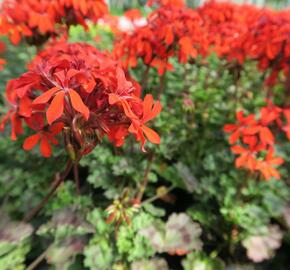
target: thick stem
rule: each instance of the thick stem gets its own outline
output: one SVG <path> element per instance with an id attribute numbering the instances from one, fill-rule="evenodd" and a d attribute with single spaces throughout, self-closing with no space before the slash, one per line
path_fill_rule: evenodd
<path id="1" fill-rule="evenodd" d="M 40 203 L 39 205 L 38 205 L 23 218 L 23 222 L 30 222 L 42 209 L 53 195 L 58 188 L 65 179 L 69 173 L 73 165 L 72 161 L 70 160 L 69 160 L 63 173 L 57 176 L 50 191 L 46 196 Z"/>

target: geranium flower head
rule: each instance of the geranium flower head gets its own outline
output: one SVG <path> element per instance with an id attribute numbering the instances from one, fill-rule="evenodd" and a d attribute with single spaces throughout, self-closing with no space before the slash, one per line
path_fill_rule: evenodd
<path id="1" fill-rule="evenodd" d="M 135 136 L 136 140 L 141 142 L 142 151 L 147 140 L 158 145 L 160 139 L 157 133 L 147 126 L 148 122 L 157 116 L 161 110 L 161 105 L 159 101 L 154 102 L 151 95 L 147 95 L 143 101 L 140 96 L 140 86 L 134 81 L 129 80 L 122 69 L 116 62 L 90 45 L 79 43 L 70 44 L 62 42 L 49 47 L 38 55 L 29 66 L 29 70 L 18 78 L 9 83 L 7 89 L 7 98 L 12 107 L 4 117 L 1 124 L 2 130 L 9 119 L 14 126 L 12 139 L 16 139 L 16 134 L 22 133 L 22 121 L 30 128 L 37 132 L 26 139 L 23 146 L 25 150 L 30 150 L 39 143 L 42 156 L 49 157 L 52 152 L 51 146 L 57 144 L 56 136 L 62 133 L 71 156 L 88 154 L 100 141 L 106 135 L 115 146 L 121 146 L 124 142 L 126 137 L 131 133 Z"/>

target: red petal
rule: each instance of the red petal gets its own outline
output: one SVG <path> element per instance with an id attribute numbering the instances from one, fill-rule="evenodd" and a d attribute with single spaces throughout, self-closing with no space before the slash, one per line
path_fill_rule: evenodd
<path id="1" fill-rule="evenodd" d="M 241 154 L 246 152 L 246 149 L 241 146 L 237 145 L 231 147 L 231 151 L 236 154 Z"/>
<path id="2" fill-rule="evenodd" d="M 242 156 L 236 158 L 235 163 L 236 168 L 239 168 L 244 166 L 246 161 L 246 156 L 242 155 Z"/>
<path id="3" fill-rule="evenodd" d="M 167 45 L 171 45 L 174 40 L 174 36 L 173 34 L 172 27 L 170 26 L 168 26 L 166 30 L 165 42 Z"/>
<path id="4" fill-rule="evenodd" d="M 284 163 L 284 159 L 280 157 L 274 157 L 270 159 L 269 162 L 274 165 L 280 165 Z"/>
<path id="5" fill-rule="evenodd" d="M 239 138 L 240 137 L 240 133 L 238 129 L 237 131 L 236 131 L 233 133 L 232 134 L 229 138 L 229 143 L 232 144 L 236 143 L 236 142 Z"/>
<path id="6" fill-rule="evenodd" d="M 35 133 L 37 134 L 32 135 L 25 139 L 25 140 L 23 144 L 23 149 L 27 151 L 28 151 L 35 147 L 35 146 L 38 142 L 40 138 L 40 137 L 39 133 Z"/>
<path id="7" fill-rule="evenodd" d="M 283 112 L 287 121 L 287 123 L 290 123 L 290 109 L 285 109 Z"/>
<path id="8" fill-rule="evenodd" d="M 31 103 L 32 103 L 29 97 L 25 96 L 19 101 L 19 115 L 26 117 L 30 117 L 32 113 Z"/>
<path id="9" fill-rule="evenodd" d="M 50 157 L 51 155 L 51 147 L 46 137 L 43 137 L 40 142 L 40 150 L 41 154 L 45 157 Z"/>
<path id="10" fill-rule="evenodd" d="M 109 94 L 109 104 L 112 105 L 120 101 L 120 99 L 117 95 L 112 93 L 113 94 Z"/>
<path id="11" fill-rule="evenodd" d="M 236 113 L 236 119 L 240 122 L 242 122 L 244 118 L 243 114 L 244 116 L 244 112 L 243 111 L 239 111 L 237 112 Z"/>
<path id="12" fill-rule="evenodd" d="M 70 69 L 67 73 L 67 78 L 70 79 L 80 73 L 80 71 L 74 69 Z"/>
<path id="13" fill-rule="evenodd" d="M 145 97 L 143 105 L 144 110 L 143 113 L 143 123 L 145 123 L 154 118 L 161 112 L 162 106 L 160 102 L 158 101 L 156 101 L 152 109 L 153 102 L 153 98 L 152 95 L 148 94 Z"/>
<path id="14" fill-rule="evenodd" d="M 244 129 L 243 128 L 243 133 L 247 135 L 253 135 L 259 132 L 260 128 L 260 126 L 252 126 L 248 127 Z"/>
<path id="15" fill-rule="evenodd" d="M 187 36 L 182 37 L 179 41 L 180 47 L 181 45 L 181 50 L 187 55 L 189 55 L 191 53 L 193 46 L 191 39 Z"/>
<path id="16" fill-rule="evenodd" d="M 131 86 L 132 88 L 132 83 L 126 79 L 125 74 L 123 70 L 121 68 L 117 67 L 116 71 L 116 75 L 118 83 L 118 90 L 128 90 Z"/>
<path id="17" fill-rule="evenodd" d="M 260 129 L 260 138 L 262 143 L 266 144 L 270 144 L 270 145 L 274 144 L 274 140 L 275 140 L 273 135 L 272 133 L 268 127 L 264 127 Z"/>
<path id="18" fill-rule="evenodd" d="M 274 168 L 270 167 L 269 170 L 270 173 L 274 178 L 279 179 L 280 179 L 280 174 L 278 170 Z"/>
<path id="19" fill-rule="evenodd" d="M 288 131 L 287 130 L 286 135 L 289 141 L 290 139 L 290 131 Z"/>
<path id="20" fill-rule="evenodd" d="M 51 134 L 54 135 L 55 135 L 61 132 L 64 126 L 64 124 L 62 123 L 55 123 L 57 124 L 52 125 L 49 130 L 50 130 Z"/>
<path id="21" fill-rule="evenodd" d="M 143 125 L 142 128 L 142 129 L 148 140 L 152 143 L 156 144 L 160 144 L 160 138 L 158 134 L 153 130 L 152 129 L 147 127 Z"/>
<path id="22" fill-rule="evenodd" d="M 69 93 L 73 108 L 77 111 L 81 113 L 86 120 L 90 119 L 89 118 L 90 112 L 88 108 L 83 102 L 81 98 L 77 92 L 70 88 Z"/>
<path id="23" fill-rule="evenodd" d="M 237 126 L 234 124 L 225 124 L 223 128 L 224 132 L 228 133 L 232 132 L 237 129 Z"/>
<path id="24" fill-rule="evenodd" d="M 131 108 L 128 102 L 126 101 L 128 100 L 121 100 L 122 105 L 124 112 L 127 117 L 131 119 L 131 121 L 137 121 L 139 120 L 137 116 L 135 115 L 131 109 Z"/>
<path id="25" fill-rule="evenodd" d="M 61 117 L 62 114 L 64 109 L 64 97 L 65 93 L 62 91 L 56 94 L 56 95 L 53 99 L 46 113 L 48 124 L 50 125 L 56 120 Z"/>
<path id="26" fill-rule="evenodd" d="M 60 88 L 54 87 L 49 90 L 45 92 L 34 100 L 33 103 L 34 104 L 43 104 L 49 101 L 54 94 L 61 89 L 58 89 Z"/>
<path id="27" fill-rule="evenodd" d="M 17 138 L 17 134 L 21 134 L 23 133 L 23 129 L 21 120 L 17 114 L 18 113 L 15 113 L 11 115 L 11 140 L 16 140 Z"/>
<path id="28" fill-rule="evenodd" d="M 243 143 L 247 144 L 251 147 L 254 147 L 257 143 L 257 136 L 243 136 Z"/>
<path id="29" fill-rule="evenodd" d="M 151 94 L 147 94 L 144 99 L 143 106 L 143 114 L 146 115 L 150 114 L 151 110 L 152 110 L 153 102 L 154 102 L 153 97 Z"/>

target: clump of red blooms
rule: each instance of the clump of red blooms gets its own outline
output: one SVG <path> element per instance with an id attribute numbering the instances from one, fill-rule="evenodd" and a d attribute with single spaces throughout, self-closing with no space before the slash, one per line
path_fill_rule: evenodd
<path id="1" fill-rule="evenodd" d="M 195 58 L 198 54 L 198 50 L 202 52 L 202 48 L 198 48 L 193 44 L 202 44 L 201 40 L 205 40 L 205 34 L 200 27 L 201 23 L 201 19 L 195 10 L 191 9 L 185 7 L 182 1 L 175 1 L 176 5 L 171 1 L 166 1 L 161 7 L 149 14 L 146 25 L 141 27 L 135 27 L 134 31 L 130 33 L 122 33 L 115 45 L 114 52 L 117 57 L 123 59 L 125 68 L 136 67 L 138 58 L 141 58 L 146 65 L 157 68 L 160 75 L 161 75 L 167 70 L 172 70 L 173 66 L 168 62 L 171 57 L 177 56 L 180 62 L 186 63 L 189 57 Z"/>
<path id="2" fill-rule="evenodd" d="M 261 108 L 259 116 L 252 114 L 245 116 L 243 111 L 236 112 L 237 123 L 233 124 L 226 124 L 224 127 L 224 131 L 231 134 L 229 138 L 229 143 L 233 145 L 231 149 L 234 154 L 239 155 L 235 161 L 235 166 L 238 168 L 244 168 L 252 172 L 258 172 L 267 180 L 273 177 L 273 178 L 280 179 L 280 174 L 276 167 L 284 163 L 284 161 L 281 157 L 275 156 L 275 139 L 274 132 L 280 130 L 284 131 L 289 141 L 290 139 L 290 108 L 284 109 L 279 107 L 268 101 L 266 106 Z"/>
<path id="3" fill-rule="evenodd" d="M 0 17 L 1 33 L 8 36 L 12 43 L 16 45 L 19 43 L 22 37 L 26 38 L 27 42 L 34 45 L 40 45 L 46 41 L 50 36 L 54 36 L 61 32 L 66 31 L 70 25 L 80 24 L 87 28 L 86 19 L 95 22 L 101 17 L 109 11 L 104 0 L 32 0 L 3 0 L 0 4 Z"/>
<path id="4" fill-rule="evenodd" d="M 146 26 L 136 26 L 133 31 L 121 34 L 117 37 L 114 52 L 118 58 L 122 58 L 126 68 L 135 68 L 140 58 L 148 66 L 156 67 L 160 74 L 173 69 L 170 59 L 176 56 L 181 63 L 194 60 L 198 55 L 205 57 L 214 52 L 219 56 L 242 65 L 246 59 L 256 60 L 261 71 L 271 70 L 267 80 L 267 84 L 274 84 L 279 72 L 283 70 L 286 76 L 290 73 L 290 10 L 276 11 L 264 8 L 263 9 L 247 4 L 240 5 L 232 3 L 211 1 L 196 9 L 187 8 L 182 0 L 165 0 L 161 1 L 150 1 L 151 5 L 155 3 L 161 5 L 148 16 Z"/>
<path id="5" fill-rule="evenodd" d="M 6 98 L 11 107 L 2 120 L 0 127 L 2 131 L 7 123 L 11 122 L 11 139 L 16 141 L 17 135 L 22 134 L 24 124 L 33 131 L 33 134 L 26 138 L 23 145 L 24 150 L 30 150 L 39 144 L 41 154 L 45 157 L 51 156 L 52 146 L 58 144 L 58 138 L 61 133 L 64 139 L 66 149 L 73 161 L 90 152 L 100 141 L 106 135 L 111 142 L 117 147 L 122 145 L 126 137 L 131 133 L 141 144 L 142 150 L 145 151 L 144 146 L 147 140 L 158 145 L 160 139 L 157 133 L 147 126 L 147 122 L 156 117 L 161 112 L 161 105 L 159 101 L 154 102 L 152 95 L 146 95 L 143 101 L 140 96 L 141 92 L 139 84 L 131 79 L 127 79 L 124 72 L 115 61 L 92 46 L 81 43 L 70 44 L 62 42 L 53 45 L 41 52 L 29 66 L 29 70 L 18 78 L 9 81 L 6 91 Z"/>

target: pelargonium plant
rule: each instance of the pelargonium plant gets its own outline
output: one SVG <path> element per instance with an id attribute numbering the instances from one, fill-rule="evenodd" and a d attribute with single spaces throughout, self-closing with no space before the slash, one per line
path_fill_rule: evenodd
<path id="1" fill-rule="evenodd" d="M 17 136 L 24 133 L 24 125 L 31 130 L 33 134 L 26 137 L 23 144 L 24 150 L 31 150 L 39 144 L 42 156 L 50 157 L 52 153 L 52 146 L 59 144 L 59 139 L 62 135 L 64 142 L 64 146 L 70 158 L 66 171 L 62 176 L 62 181 L 72 166 L 76 166 L 81 157 L 91 152 L 101 141 L 105 135 L 117 147 L 123 145 L 126 137 L 130 134 L 141 143 L 141 147 L 144 152 L 146 140 L 159 145 L 160 137 L 156 132 L 147 126 L 148 122 L 157 116 L 161 110 L 161 105 L 159 101 L 154 102 L 152 95 L 148 94 L 142 100 L 140 87 L 137 82 L 126 78 L 124 71 L 116 62 L 90 45 L 79 43 L 70 44 L 61 42 L 52 46 L 41 52 L 29 66 L 29 70 L 18 78 L 9 81 L 6 90 L 6 98 L 10 108 L 2 120 L 0 127 L 2 131 L 10 121 L 11 131 L 11 139 L 16 140 Z"/>

